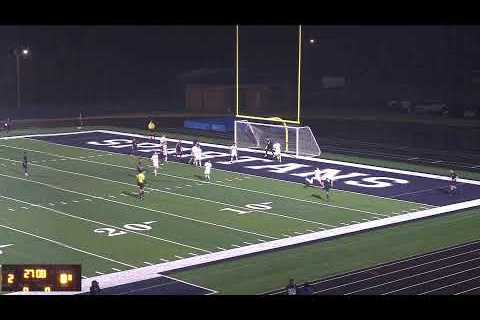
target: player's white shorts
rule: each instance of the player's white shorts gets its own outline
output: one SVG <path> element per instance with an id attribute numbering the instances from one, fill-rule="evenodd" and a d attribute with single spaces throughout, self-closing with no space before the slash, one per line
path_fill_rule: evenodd
<path id="1" fill-rule="evenodd" d="M 159 168 L 159 162 L 153 162 L 153 167 L 157 169 Z"/>
<path id="2" fill-rule="evenodd" d="M 237 157 L 238 155 L 238 153 L 236 152 L 232 152 L 231 155 L 231 157 Z"/>

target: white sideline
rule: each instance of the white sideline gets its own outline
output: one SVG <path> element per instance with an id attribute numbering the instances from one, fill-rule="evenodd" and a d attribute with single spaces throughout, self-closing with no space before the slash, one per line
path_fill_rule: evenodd
<path id="1" fill-rule="evenodd" d="M 216 171 L 226 172 L 240 175 L 245 179 L 249 179 L 252 177 L 270 180 L 279 181 L 292 184 L 303 185 L 303 183 L 287 180 L 273 178 L 255 174 L 251 173 L 240 173 L 232 170 L 222 169 L 217 168 Z M 54 142 L 39 140 L 33 140 L 37 141 L 60 146 L 80 149 L 99 152 L 107 154 L 119 156 L 125 154 L 112 152 L 107 150 L 95 149 L 70 145 L 56 143 Z M 332 190 L 336 190 L 342 192 L 362 195 L 363 196 L 384 199 L 414 204 L 419 205 L 424 205 L 426 204 L 411 201 L 384 197 L 376 195 L 338 189 L 332 188 Z M 187 164 L 180 162 L 172 162 L 181 165 L 187 165 Z M 173 141 L 177 140 L 171 139 L 166 140 Z M 436 207 L 431 205 L 425 205 L 431 207 Z M 191 144 L 191 141 L 185 141 Z M 221 182 L 216 180 L 217 184 Z M 85 157 L 80 157 L 78 158 L 82 159 Z M 154 138 L 157 140 L 160 138 Z M 28 137 L 25 139 L 29 139 Z"/>
<path id="2" fill-rule="evenodd" d="M 438 215 L 446 213 L 480 206 L 480 199 L 462 203 L 449 205 L 382 219 L 362 223 L 343 227 L 276 240 L 218 252 L 211 253 L 159 264 L 151 266 L 93 277 L 82 280 L 82 292 L 88 292 L 91 281 L 97 280 L 102 288 L 107 288 L 138 281 L 146 280 L 159 277 L 161 273 L 167 272 L 184 268 L 206 264 L 243 256 L 272 250 L 313 241 L 330 238 L 347 234 L 415 220 Z M 38 293 L 41 294 L 76 294 L 79 292 L 66 292 L 62 293 L 54 292 L 52 293 Z M 19 294 L 32 294 L 30 293 L 16 293 Z"/>
<path id="3" fill-rule="evenodd" d="M 360 212 L 365 214 L 388 217 L 388 215 L 357 209 L 335 205 L 295 198 L 282 195 L 273 194 L 260 191 L 241 188 L 225 185 L 221 185 L 217 183 L 208 183 L 204 182 L 199 185 L 213 185 L 226 188 L 235 189 L 248 192 L 261 194 L 303 202 L 311 203 L 317 205 L 342 209 L 349 211 Z M 22 150 L 44 154 L 56 157 L 64 157 L 68 159 L 107 166 L 122 168 L 130 170 L 136 170 L 134 168 L 113 164 L 83 159 L 83 157 L 70 157 L 53 153 L 36 150 L 5 145 L 0 145 L 0 147 L 12 148 Z M 170 192 L 153 188 L 147 188 L 155 191 L 172 194 L 178 196 L 192 198 L 192 196 Z M 192 181 L 199 181 L 189 178 L 181 177 L 163 173 L 159 173 L 159 175 L 173 177 L 177 179 Z M 37 164 L 32 164 L 32 166 L 38 166 L 53 169 L 51 170 L 64 171 L 50 167 Z M 84 174 L 74 173 L 76 172 L 63 171 L 68 173 L 89 176 Z M 212 202 L 213 201 L 201 198 L 196 198 L 197 200 L 208 201 Z M 4 158 L 0 158 L 4 160 L 20 162 L 15 160 Z M 318 223 L 330 227 L 334 227 L 336 226 L 322 223 Z M 88 176 L 91 178 L 104 179 L 99 177 Z M 265 213 L 264 211 L 258 210 L 252 210 L 258 212 Z M 218 202 L 216 203 L 226 205 L 225 203 Z M 154 168 L 150 165 L 147 165 L 147 167 Z M 177 186 L 180 190 L 183 187 Z M 116 181 L 109 180 L 112 182 L 118 182 Z M 166 188 L 164 189 L 170 190 L 170 188 Z M 274 215 L 276 213 L 269 213 Z M 235 206 L 234 204 L 229 206 Z"/>
<path id="4" fill-rule="evenodd" d="M 300 156 L 295 156 L 287 154 L 282 154 L 282 157 L 305 160 L 322 163 L 327 163 L 359 168 L 381 171 L 385 172 L 401 174 L 420 177 L 435 179 L 439 180 L 450 181 L 451 177 L 425 173 L 380 167 L 376 166 L 359 164 L 349 162 L 334 160 L 322 159 Z M 150 138 L 140 134 L 127 133 L 116 131 L 99 129 L 101 130 L 94 130 L 77 132 L 45 134 L 37 134 L 16 136 L 4 137 L 0 138 L 0 140 L 10 140 L 20 138 L 44 137 L 53 136 L 58 136 L 78 134 L 89 133 L 104 133 L 134 137 L 145 138 Z M 202 145 L 215 148 L 230 150 L 229 146 L 220 145 L 208 143 L 202 143 Z M 480 181 L 460 178 L 456 181 L 469 184 L 480 185 Z M 247 151 L 247 152 L 263 154 L 263 151 L 246 148 L 237 148 L 241 151 Z M 178 139 L 174 139 L 166 138 L 167 141 L 174 142 L 178 141 Z M 191 144 L 194 142 L 187 140 L 183 140 L 181 141 L 187 144 Z"/>
<path id="5" fill-rule="evenodd" d="M 368 165 L 358 164 L 347 162 L 335 160 L 321 159 L 310 157 L 298 156 L 298 157 L 291 155 L 286 154 L 282 154 L 282 157 L 305 160 L 322 163 L 326 163 L 349 166 L 352 167 L 367 169 L 400 174 L 429 178 L 440 180 L 450 181 L 451 177 L 418 172 L 387 168 Z M 138 134 L 124 133 L 115 131 L 107 130 L 95 130 L 98 132 L 144 138 L 149 138 L 146 136 Z M 228 146 L 206 143 L 200 143 L 205 146 L 222 149 L 230 150 L 230 147 Z M 460 182 L 477 185 L 480 185 L 480 181 L 465 179 L 457 179 L 457 182 Z M 247 148 L 239 148 L 237 150 L 263 154 L 265 152 L 261 150 L 256 150 Z M 181 140 L 185 143 L 191 144 L 194 142 L 187 140 Z M 179 139 L 171 139 L 167 138 L 167 141 L 175 142 Z"/>
<path id="6" fill-rule="evenodd" d="M 42 137 L 57 136 L 70 135 L 74 135 L 88 133 L 94 133 L 99 131 L 97 130 L 91 130 L 87 131 L 78 131 L 66 133 L 59 133 L 43 134 L 39 134 L 23 135 L 17 136 L 1 137 L 0 140 L 10 140 L 22 138 Z"/>

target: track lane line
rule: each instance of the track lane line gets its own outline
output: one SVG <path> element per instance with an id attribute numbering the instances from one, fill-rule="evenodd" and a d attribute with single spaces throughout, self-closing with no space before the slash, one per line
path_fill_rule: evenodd
<path id="1" fill-rule="evenodd" d="M 347 277 L 369 272 L 370 271 L 377 270 L 382 268 L 400 264 L 411 261 L 450 251 L 457 249 L 475 245 L 480 245 L 480 240 L 476 240 L 471 242 L 452 246 L 445 248 L 429 252 L 424 254 L 407 257 L 408 258 L 392 261 L 394 262 L 389 262 L 372 267 L 368 268 L 364 268 L 359 270 L 330 277 L 317 281 L 309 282 L 310 285 L 314 285 L 332 281 Z M 286 290 L 283 288 L 279 288 L 271 291 L 260 293 L 263 294 L 271 294 L 273 295 L 282 293 Z"/>
<path id="2" fill-rule="evenodd" d="M 327 291 L 331 289 L 334 289 L 365 281 L 374 279 L 388 275 L 394 274 L 400 272 L 407 270 L 413 269 L 418 267 L 423 266 L 441 261 L 453 258 L 474 252 L 480 251 L 480 248 L 477 249 L 460 253 L 452 256 L 444 257 L 439 259 L 433 260 L 419 264 L 400 269 L 399 269 L 378 275 L 351 282 L 345 283 L 341 285 L 318 291 L 314 292 L 317 293 Z"/>

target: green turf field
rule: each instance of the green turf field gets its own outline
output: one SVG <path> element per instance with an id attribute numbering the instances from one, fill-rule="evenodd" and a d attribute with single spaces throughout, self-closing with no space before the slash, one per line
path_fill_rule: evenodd
<path id="1" fill-rule="evenodd" d="M 162 167 L 159 175 L 154 177 L 150 166 L 147 166 L 147 193 L 144 200 L 136 198 L 135 171 L 137 159 L 131 156 L 57 145 L 30 139 L 0 140 L 0 263 L 81 263 L 84 277 L 91 277 L 259 243 L 383 218 L 408 211 L 416 211 L 425 206 L 402 201 L 392 200 L 346 192 L 335 191 L 328 203 L 321 191 L 292 183 L 219 171 L 213 171 L 213 180 L 210 184 L 203 181 L 202 170 L 188 165 L 169 163 Z M 217 264 L 189 271 L 174 273 L 178 277 L 228 294 L 247 293 L 253 294 L 275 289 L 284 284 L 285 279 L 293 277 L 306 281 L 430 249 L 473 236 L 468 232 L 443 239 L 432 237 L 427 241 L 412 241 L 410 235 L 421 240 L 422 231 L 431 232 L 424 224 L 432 226 L 444 233 L 449 221 L 467 224 L 469 230 L 478 225 L 478 220 L 459 219 L 454 215 L 322 242 Z M 21 164 L 24 149 L 33 163 L 30 176 L 25 178 Z"/>

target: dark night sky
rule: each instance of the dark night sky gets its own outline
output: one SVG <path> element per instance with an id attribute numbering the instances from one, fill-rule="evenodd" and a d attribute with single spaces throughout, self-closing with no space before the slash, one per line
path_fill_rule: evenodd
<path id="1" fill-rule="evenodd" d="M 19 44 L 28 45 L 33 55 L 22 63 L 23 104 L 32 106 L 110 104 L 126 103 L 159 104 L 179 103 L 172 98 L 172 89 L 175 85 L 175 77 L 182 73 L 202 68 L 234 68 L 234 26 L 12 26 L 0 26 L 0 88 L 2 93 L 0 101 L 2 105 L 15 105 L 15 60 L 10 51 Z M 416 86 L 441 87 L 451 71 L 452 65 L 465 70 L 479 68 L 480 46 L 479 27 L 462 27 L 456 37 L 457 47 L 453 48 L 448 39 L 449 29 L 441 26 L 304 26 L 304 39 L 315 38 L 317 43 L 311 46 L 306 44 L 304 50 L 305 86 L 314 88 L 322 76 L 329 75 L 346 76 L 359 83 L 390 83 L 397 86 L 410 83 Z M 282 77 L 282 68 L 292 70 L 288 62 L 294 55 L 295 27 L 270 28 L 250 28 L 250 37 L 245 26 L 242 34 L 245 45 L 241 47 L 241 55 L 248 53 L 252 64 L 277 77 Z"/>

